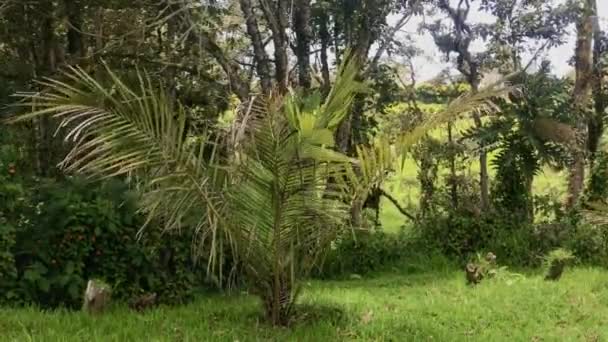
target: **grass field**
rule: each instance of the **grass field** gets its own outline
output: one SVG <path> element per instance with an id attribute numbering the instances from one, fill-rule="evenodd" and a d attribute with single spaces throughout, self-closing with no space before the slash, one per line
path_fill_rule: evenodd
<path id="1" fill-rule="evenodd" d="M 405 266 L 393 272 L 356 280 L 314 282 L 307 284 L 301 303 L 310 309 L 300 311 L 300 322 L 289 328 L 271 328 L 259 320 L 259 307 L 255 298 L 244 294 L 235 296 L 207 295 L 188 305 L 173 308 L 163 307 L 141 314 L 131 312 L 125 307 L 117 306 L 104 316 L 90 317 L 78 312 L 44 312 L 34 309 L 0 309 L 0 340 L 5 341 L 345 341 L 354 340 L 377 341 L 608 341 L 608 272 L 589 268 L 570 269 L 558 283 L 544 281 L 539 273 L 487 281 L 475 288 L 466 286 L 461 272 L 447 266 L 425 271 L 423 267 Z"/>

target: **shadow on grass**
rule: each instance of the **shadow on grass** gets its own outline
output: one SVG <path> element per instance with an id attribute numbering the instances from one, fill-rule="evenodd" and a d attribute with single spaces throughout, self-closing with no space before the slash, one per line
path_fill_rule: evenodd
<path id="1" fill-rule="evenodd" d="M 343 325 L 347 320 L 347 315 L 344 309 L 337 305 L 317 303 L 312 304 L 306 303 L 299 303 L 295 305 L 293 313 L 289 323 L 283 328 L 297 328 L 313 326 L 322 323 L 337 327 Z M 271 323 L 264 316 L 261 307 L 257 307 L 260 309 L 254 311 L 250 311 L 247 316 L 252 320 L 255 320 L 257 323 L 270 326 Z"/>
<path id="2" fill-rule="evenodd" d="M 300 304 L 296 305 L 293 319 L 290 325 L 295 326 L 308 326 L 315 325 L 321 322 L 337 327 L 342 326 L 347 320 L 347 316 L 343 308 L 335 305 L 316 303 L 314 304 Z"/>

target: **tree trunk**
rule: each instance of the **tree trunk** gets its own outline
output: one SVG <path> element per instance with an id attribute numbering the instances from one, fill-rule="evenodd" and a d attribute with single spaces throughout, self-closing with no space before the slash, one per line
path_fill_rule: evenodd
<path id="1" fill-rule="evenodd" d="M 608 51 L 603 40 L 604 36 L 599 23 L 597 9 L 597 0 L 592 3 L 595 20 L 593 36 L 594 41 L 593 46 L 593 78 L 592 91 L 594 102 L 594 114 L 588 121 L 588 146 L 590 169 L 593 170 L 593 168 L 600 141 L 604 130 L 604 121 L 605 111 L 608 106 L 608 95 L 602 81 L 605 74 L 603 70 L 605 65 L 602 61 L 603 55 Z"/>
<path id="2" fill-rule="evenodd" d="M 287 52 L 288 44 L 288 38 L 286 33 L 286 29 L 288 26 L 287 11 L 290 5 L 287 0 L 279 0 L 274 4 L 269 4 L 270 0 L 260 0 L 261 7 L 272 32 L 272 37 L 274 52 L 275 78 L 279 92 L 283 93 L 287 91 L 288 85 L 288 56 Z"/>
<path id="3" fill-rule="evenodd" d="M 328 24 L 329 18 L 326 13 L 322 13 L 321 15 L 319 31 L 319 35 L 321 42 L 321 70 L 323 83 L 321 88 L 324 96 L 328 94 L 331 86 L 329 66 L 328 59 L 327 51 L 331 43 L 330 40 L 331 39 L 328 28 Z"/>
<path id="4" fill-rule="evenodd" d="M 370 209 L 374 211 L 374 228 L 380 227 L 380 201 L 382 193 L 381 189 L 377 187 L 373 187 L 370 191 L 369 195 L 367 197 L 363 206 L 364 209 Z"/>
<path id="5" fill-rule="evenodd" d="M 485 151 L 481 151 L 479 156 L 480 170 L 480 178 L 479 182 L 480 188 L 480 205 L 483 212 L 489 208 L 489 176 L 487 162 L 487 154 Z M 477 127 L 481 127 L 481 120 L 477 114 L 474 114 L 475 123 Z"/>
<path id="6" fill-rule="evenodd" d="M 481 146 L 482 149 L 479 156 L 480 172 L 479 176 L 480 176 L 479 182 L 480 188 L 480 206 L 483 212 L 486 212 L 489 208 L 489 176 L 487 162 L 487 154 L 485 150 L 484 146 Z M 475 125 L 478 128 L 482 127 L 482 123 L 480 115 L 476 112 L 473 112 L 473 117 Z M 477 92 L 479 85 L 478 76 L 474 76 L 476 77 L 470 81 L 473 92 Z"/>
<path id="7" fill-rule="evenodd" d="M 593 7 L 592 0 L 585 0 L 584 9 L 581 18 L 577 24 L 577 40 L 575 54 L 575 59 L 576 79 L 573 94 L 573 105 L 575 112 L 578 117 L 576 126 L 577 140 L 572 147 L 572 161 L 569 168 L 568 187 L 568 194 L 566 202 L 566 208 L 571 209 L 576 205 L 579 199 L 584 185 L 585 169 L 585 157 L 584 148 L 587 137 L 586 126 L 584 119 L 583 120 L 590 95 L 592 76 L 592 50 L 593 28 Z"/>
<path id="8" fill-rule="evenodd" d="M 341 28 L 339 24 L 339 19 L 334 14 L 333 37 L 333 42 L 336 61 L 337 65 L 341 65 L 341 53 L 342 53 L 340 49 L 340 36 Z"/>
<path id="9" fill-rule="evenodd" d="M 262 90 L 265 94 L 269 94 L 272 88 L 272 86 L 268 56 L 264 48 L 264 43 L 258 25 L 256 15 L 250 0 L 240 0 L 239 3 L 245 19 L 247 32 L 252 42 L 257 73 L 261 84 Z"/>
<path id="10" fill-rule="evenodd" d="M 54 17 L 55 9 L 53 3 L 48 6 L 49 13 L 43 21 L 41 30 L 42 34 L 42 39 L 41 44 L 43 57 L 40 62 L 36 67 L 38 77 L 43 76 L 49 76 L 56 71 L 58 60 L 56 52 L 58 48 L 55 36 L 55 24 Z M 37 153 L 38 153 L 38 173 L 41 177 L 50 175 L 53 152 L 52 147 L 52 134 L 51 119 L 45 115 L 39 119 L 39 132 Z"/>
<path id="11" fill-rule="evenodd" d="M 464 76 L 471 87 L 472 92 L 478 92 L 481 77 L 479 61 L 470 53 L 471 33 L 467 21 L 470 10 L 470 1 L 460 1 L 457 8 L 450 7 L 450 0 L 440 0 L 438 3 L 439 8 L 447 13 L 454 26 L 454 32 L 452 38 L 452 44 L 449 51 L 457 52 L 457 70 Z M 489 180 L 487 162 L 487 155 L 482 145 L 482 150 L 479 157 L 480 169 L 480 177 L 479 181 L 480 189 L 480 207 L 485 212 L 489 207 Z M 482 126 L 481 116 L 475 111 L 472 116 L 476 127 L 478 128 Z M 439 35 L 433 35 L 436 45 L 439 46 L 446 42 L 442 42 Z"/>
<path id="12" fill-rule="evenodd" d="M 85 55 L 84 42 L 82 35 L 82 22 L 83 24 L 81 3 L 77 0 L 65 0 L 64 3 L 66 11 L 68 27 L 67 30 L 67 51 L 72 58 L 82 59 Z"/>
<path id="13" fill-rule="evenodd" d="M 311 84 L 310 65 L 310 43 L 312 35 L 312 31 L 309 24 L 311 15 L 310 0 L 295 0 L 294 27 L 297 42 L 296 49 L 298 72 L 298 78 L 299 86 L 306 89 L 310 88 Z"/>
<path id="14" fill-rule="evenodd" d="M 458 207 L 458 187 L 456 169 L 456 157 L 454 149 L 453 137 L 452 130 L 452 122 L 450 121 L 447 126 L 448 134 L 449 153 L 448 156 L 450 168 L 450 178 L 449 182 L 450 186 L 450 198 L 452 206 L 454 209 Z"/>

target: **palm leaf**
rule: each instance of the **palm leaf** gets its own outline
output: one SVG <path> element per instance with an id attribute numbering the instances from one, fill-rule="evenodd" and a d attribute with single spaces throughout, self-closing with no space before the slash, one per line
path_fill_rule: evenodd
<path id="1" fill-rule="evenodd" d="M 372 144 L 357 146 L 357 163 L 348 171 L 350 183 L 355 185 L 352 190 L 354 192 L 353 196 L 365 198 L 370 189 L 378 186 L 385 181 L 399 160 L 403 162 L 411 147 L 431 130 L 455 119 L 460 116 L 473 111 L 491 112 L 498 110 L 493 100 L 507 95 L 515 89 L 502 80 L 477 91 L 464 94 L 453 101 L 444 109 L 440 112 L 430 115 L 411 131 L 405 131 L 395 136 L 380 135 L 374 139 Z"/>
<path id="2" fill-rule="evenodd" d="M 214 143 L 203 137 L 200 144 L 194 146 L 185 143 L 186 129 L 186 115 L 183 107 L 173 104 L 162 88 L 154 85 L 146 74 L 139 74 L 137 89 L 129 87 L 107 68 L 108 85 L 101 84 L 80 68 L 68 68 L 65 76 L 71 83 L 50 79 L 42 81 L 43 92 L 18 94 L 22 100 L 18 105 L 35 109 L 30 113 L 12 118 L 11 122 L 28 120 L 48 114 L 59 121 L 59 126 L 67 131 L 65 138 L 72 148 L 60 165 L 66 172 L 81 173 L 96 178 L 135 175 L 141 180 L 139 189 L 142 193 L 141 210 L 148 214 L 147 224 L 154 218 L 162 217 L 165 229 L 179 229 L 185 220 L 197 213 L 194 227 L 214 237 L 224 217 L 223 195 L 218 191 L 225 180 L 224 171 L 214 165 L 215 160 L 204 158 L 203 151 Z"/>

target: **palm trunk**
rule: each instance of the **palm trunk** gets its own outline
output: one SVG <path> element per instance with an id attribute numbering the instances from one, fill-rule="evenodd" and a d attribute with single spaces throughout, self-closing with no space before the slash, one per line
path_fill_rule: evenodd
<path id="1" fill-rule="evenodd" d="M 289 324 L 291 317 L 293 305 L 292 300 L 293 295 L 291 285 L 288 281 L 283 280 L 280 276 L 275 276 L 272 285 L 272 290 L 270 295 L 262 295 L 261 298 L 263 305 L 266 318 L 273 326 L 286 326 Z"/>

